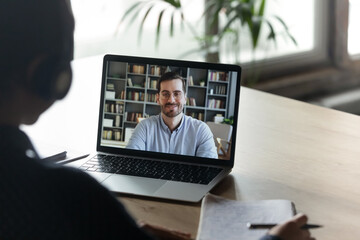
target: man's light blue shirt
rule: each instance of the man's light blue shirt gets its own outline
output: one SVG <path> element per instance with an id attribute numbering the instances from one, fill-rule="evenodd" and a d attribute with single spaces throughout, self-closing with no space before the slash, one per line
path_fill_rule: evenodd
<path id="1" fill-rule="evenodd" d="M 159 152 L 203 157 L 212 158 L 218 158 L 212 132 L 206 123 L 188 116 L 184 115 L 182 119 L 179 127 L 172 132 L 164 122 L 160 113 L 160 115 L 150 117 L 140 122 L 136 127 L 128 143 L 127 148 L 133 149 Z"/>

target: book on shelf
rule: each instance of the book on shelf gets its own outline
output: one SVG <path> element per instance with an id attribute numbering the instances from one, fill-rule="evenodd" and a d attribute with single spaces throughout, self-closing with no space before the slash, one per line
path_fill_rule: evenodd
<path id="1" fill-rule="evenodd" d="M 125 92 L 123 89 L 118 96 L 118 99 L 125 99 Z"/>
<path id="2" fill-rule="evenodd" d="M 225 109 L 225 101 L 217 99 L 208 99 L 208 108 L 214 108 L 221 109 Z"/>
<path id="3" fill-rule="evenodd" d="M 224 72 L 214 71 L 209 71 L 208 74 L 208 80 L 213 81 L 228 81 L 228 73 Z"/>
<path id="4" fill-rule="evenodd" d="M 186 112 L 187 117 L 188 116 L 192 116 L 190 117 L 197 119 L 201 121 L 204 121 L 204 113 L 198 112 Z"/>
<path id="5" fill-rule="evenodd" d="M 152 81 L 151 79 L 151 83 L 150 88 L 153 89 L 157 89 L 157 85 L 158 81 L 153 79 Z"/>
<path id="6" fill-rule="evenodd" d="M 145 92 L 144 94 L 144 92 L 132 91 L 128 91 L 128 93 L 127 100 L 140 101 L 144 101 Z"/>
<path id="7" fill-rule="evenodd" d="M 191 75 L 190 74 L 189 79 L 188 86 L 194 86 L 193 76 Z"/>
<path id="8" fill-rule="evenodd" d="M 132 67 L 133 71 L 131 72 L 139 74 L 144 74 L 145 72 L 145 67 L 142 65 L 133 65 L 133 69 Z"/>
<path id="9" fill-rule="evenodd" d="M 161 67 L 159 66 L 151 66 L 150 69 L 150 74 L 153 75 L 157 76 L 161 75 Z"/>
<path id="10" fill-rule="evenodd" d="M 121 141 L 121 131 L 117 130 L 115 130 L 114 133 L 114 137 L 116 141 Z"/>
<path id="11" fill-rule="evenodd" d="M 127 111 L 126 116 L 127 121 L 132 122 L 138 122 L 138 118 L 142 118 L 143 116 L 143 114 L 139 112 L 128 112 Z"/>
<path id="12" fill-rule="evenodd" d="M 108 90 L 106 91 L 115 91 L 115 87 L 113 83 L 107 83 L 106 89 Z"/>
<path id="13" fill-rule="evenodd" d="M 105 98 L 108 99 L 115 99 L 115 91 L 105 91 Z"/>
<path id="14" fill-rule="evenodd" d="M 278 199 L 270 200 L 246 201 L 241 201 L 231 200 L 210 194 L 208 194 L 203 198 L 202 202 L 199 225 L 198 229 L 197 240 L 224 239 L 232 240 L 238 239 L 257 240 L 264 236 L 269 229 L 249 229 L 247 225 L 249 223 L 257 223 L 261 224 L 272 223 L 280 223 L 288 220 L 294 216 L 296 212 L 295 205 L 289 200 Z"/>
<path id="15" fill-rule="evenodd" d="M 150 102 L 154 102 L 155 104 L 156 100 L 156 94 L 149 94 L 148 92 L 147 97 L 147 101 Z"/>
<path id="16" fill-rule="evenodd" d="M 215 88 L 215 94 L 222 95 L 226 95 L 226 86 L 222 85 L 217 85 Z"/>
<path id="17" fill-rule="evenodd" d="M 112 140 L 113 131 L 111 130 L 103 130 L 103 139 L 110 140 Z"/>
<path id="18" fill-rule="evenodd" d="M 133 87 L 132 79 L 130 78 L 128 78 L 127 82 L 129 87 Z"/>
<path id="19" fill-rule="evenodd" d="M 196 106 L 196 102 L 195 98 L 191 97 L 189 99 L 189 105 L 192 106 Z"/>

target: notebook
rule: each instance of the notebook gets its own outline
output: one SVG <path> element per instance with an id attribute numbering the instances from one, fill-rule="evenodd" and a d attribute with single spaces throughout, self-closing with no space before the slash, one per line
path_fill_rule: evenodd
<path id="1" fill-rule="evenodd" d="M 281 223 L 287 221 L 295 215 L 296 211 L 294 203 L 289 200 L 281 199 L 262 200 L 252 201 L 241 201 L 231 200 L 210 194 L 207 194 L 202 201 L 200 220 L 197 237 L 197 240 L 223 239 L 232 240 L 244 239 L 249 240 L 258 240 L 267 233 L 268 229 L 248 229 L 248 223 L 258 224 Z"/>
<path id="2" fill-rule="evenodd" d="M 105 55 L 103 61 L 103 67 L 99 115 L 96 155 L 79 167 L 88 173 L 111 191 L 129 194 L 193 202 L 197 202 L 231 171 L 234 164 L 240 88 L 241 69 L 238 65 L 218 64 L 201 62 L 114 55 Z M 162 81 L 160 94 L 157 87 L 160 76 L 170 72 L 178 75 L 185 81 L 184 85 L 178 80 Z M 182 116 L 179 124 L 171 131 L 168 123 L 178 116 Z M 219 132 L 214 135 L 215 130 L 225 129 Z M 225 137 L 220 135 L 225 132 Z"/>

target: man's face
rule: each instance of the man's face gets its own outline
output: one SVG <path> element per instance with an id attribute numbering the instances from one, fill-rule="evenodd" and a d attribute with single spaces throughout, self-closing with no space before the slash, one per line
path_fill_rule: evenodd
<path id="1" fill-rule="evenodd" d="M 181 79 L 172 79 L 174 80 L 170 80 L 162 82 L 161 81 L 160 88 L 160 92 L 157 96 L 157 101 L 161 108 L 161 112 L 168 117 L 175 117 L 182 113 L 184 106 L 186 102 L 186 98 L 185 94 L 183 90 L 183 85 Z"/>

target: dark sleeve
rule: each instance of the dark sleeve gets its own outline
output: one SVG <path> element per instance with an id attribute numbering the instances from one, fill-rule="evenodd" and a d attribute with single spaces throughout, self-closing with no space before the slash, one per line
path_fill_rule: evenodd
<path id="1" fill-rule="evenodd" d="M 72 216 L 72 219 L 69 219 L 69 228 L 75 230 L 72 232 L 78 234 L 78 238 L 74 238 L 74 234 L 71 234 L 73 239 L 142 239 L 147 240 L 153 239 L 139 228 L 134 220 L 127 212 L 123 205 L 117 200 L 114 195 L 101 185 L 94 179 L 87 174 L 76 169 L 68 169 L 68 176 L 73 181 L 64 192 L 66 194 L 71 194 L 64 203 L 63 209 L 66 211 L 71 211 L 64 215 Z"/>
<path id="2" fill-rule="evenodd" d="M 266 235 L 261 238 L 259 239 L 262 240 L 283 240 L 277 236 L 271 235 Z"/>

